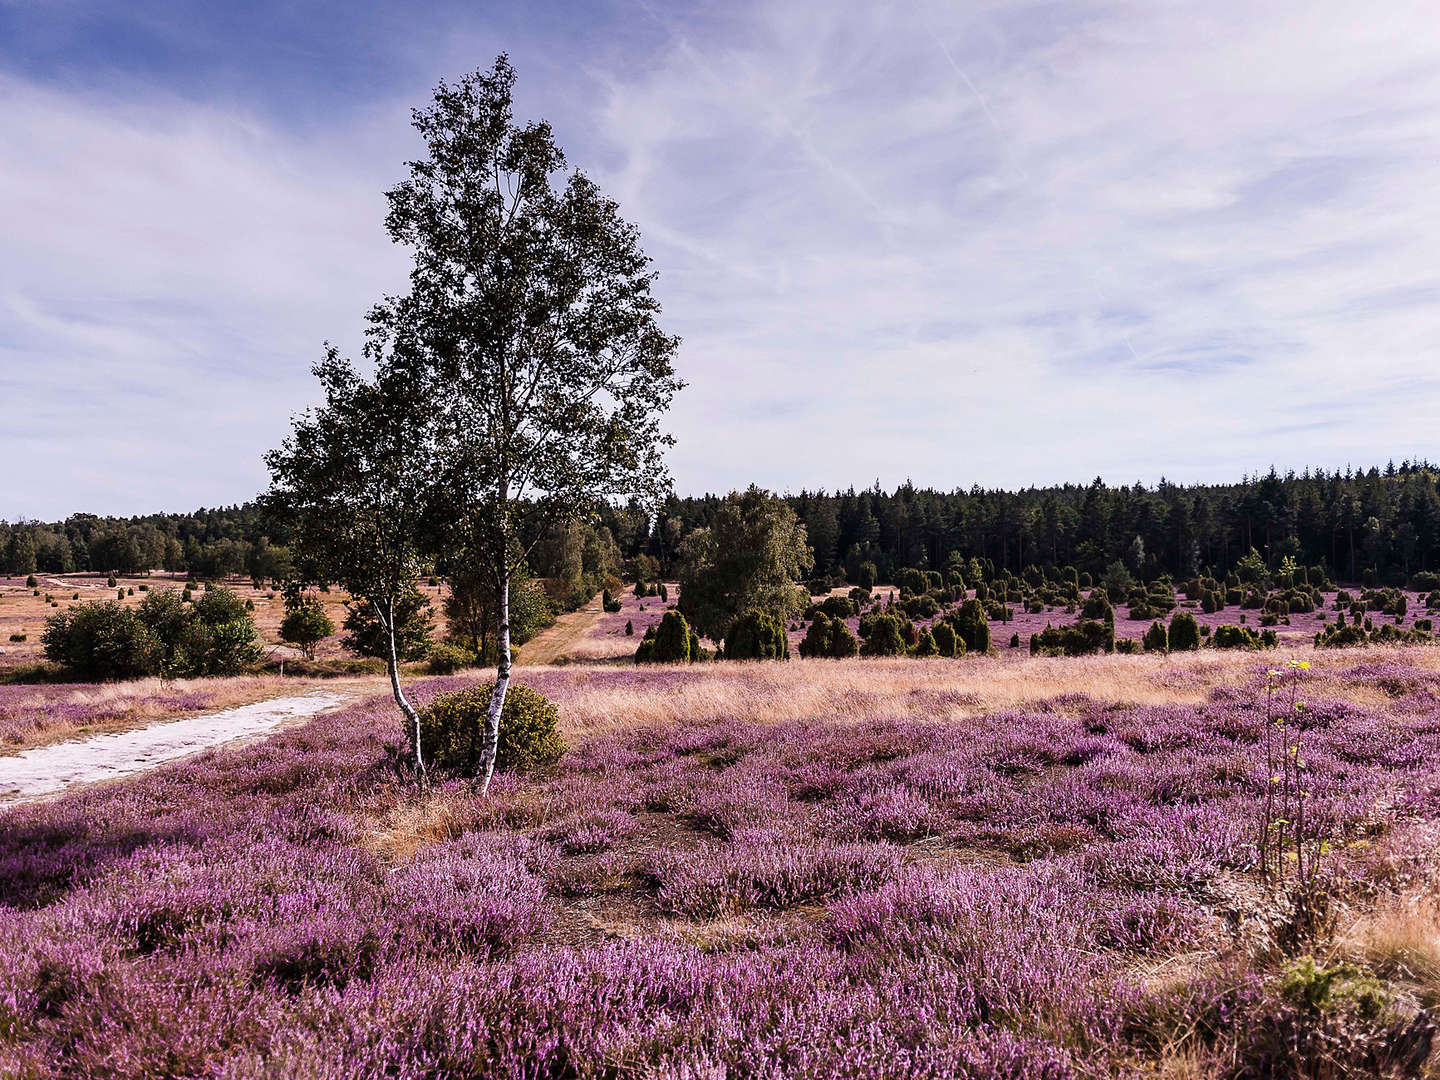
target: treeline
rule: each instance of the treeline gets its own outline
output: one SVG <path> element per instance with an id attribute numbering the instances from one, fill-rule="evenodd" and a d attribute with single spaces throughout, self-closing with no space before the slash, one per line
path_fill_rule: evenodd
<path id="1" fill-rule="evenodd" d="M 1220 485 L 1109 486 L 1098 478 L 1091 483 L 1009 491 L 976 488 L 947 492 L 904 484 L 894 491 L 802 492 L 784 497 L 803 524 L 815 557 L 814 575 L 858 580 L 862 564 L 873 563 L 882 581 L 905 567 L 942 569 L 956 556 L 1018 573 L 1027 566 L 1071 566 L 1098 577 L 1118 561 L 1139 577 L 1226 575 L 1254 548 L 1271 568 L 1287 557 L 1302 565 L 1324 567 L 1336 580 L 1396 583 L 1440 566 L 1440 468 L 1423 461 L 1361 471 L 1276 473 Z M 0 523 L 0 552 L 6 574 L 83 570 L 132 573 L 158 568 L 210 577 L 241 573 L 268 580 L 283 577 L 288 562 L 287 539 L 250 504 L 180 515 L 154 515 L 129 519 L 76 515 L 61 523 Z M 667 499 L 655 516 L 636 506 L 606 507 L 598 521 L 527 539 L 530 572 L 550 588 L 593 595 L 603 581 L 643 555 L 651 573 L 672 574 L 687 535 L 711 525 L 723 499 L 720 495 Z"/>
<path id="2" fill-rule="evenodd" d="M 1089 485 L 1065 485 L 1012 492 L 977 488 L 949 493 L 905 484 L 893 491 L 803 492 L 785 497 L 804 525 L 815 556 L 815 574 L 857 581 L 864 562 L 874 563 L 881 581 L 892 581 L 900 568 L 943 569 L 956 557 L 987 562 L 997 571 L 1021 572 L 1026 566 L 1072 566 L 1097 578 L 1118 561 L 1146 581 L 1165 574 L 1181 580 L 1204 573 L 1223 578 L 1254 548 L 1271 569 L 1288 557 L 1302 565 L 1323 567 L 1337 580 L 1356 581 L 1372 576 L 1382 583 L 1398 583 L 1421 571 L 1440 569 L 1440 467 L 1408 462 L 1364 471 L 1276 473 L 1223 485 L 1108 486 L 1099 477 Z M 648 552 L 666 563 L 689 532 L 708 525 L 722 502 L 717 496 L 669 500 L 648 542 Z"/>

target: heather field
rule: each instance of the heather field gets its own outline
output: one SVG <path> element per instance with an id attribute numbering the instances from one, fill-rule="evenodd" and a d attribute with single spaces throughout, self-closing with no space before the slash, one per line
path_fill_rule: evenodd
<path id="1" fill-rule="evenodd" d="M 295 690 L 297 683 L 266 676 L 247 676 L 224 679 L 171 680 L 149 679 L 107 684 L 72 683 L 28 685 L 0 685 L 0 755 L 102 732 L 112 732 L 247 703 Z"/>
<path id="2" fill-rule="evenodd" d="M 572 750 L 554 767 L 531 775 L 501 774 L 487 800 L 452 780 L 422 801 L 404 770 L 393 706 L 379 697 L 273 737 L 0 816 L 0 1074 L 9 1077 L 1104 1077 L 1421 1076 L 1431 1066 L 1431 1010 L 1439 1000 L 1440 660 L 1430 649 L 1310 652 L 1296 687 L 1267 704 L 1265 656 L 1218 652 L 1002 662 L 986 659 L 520 669 L 520 680 L 555 700 Z M 1297 889 L 1293 864 L 1262 880 L 1255 864 L 1278 733 L 1294 754 L 1311 888 Z M 418 687 L 422 699 L 469 681 L 454 677 Z"/>

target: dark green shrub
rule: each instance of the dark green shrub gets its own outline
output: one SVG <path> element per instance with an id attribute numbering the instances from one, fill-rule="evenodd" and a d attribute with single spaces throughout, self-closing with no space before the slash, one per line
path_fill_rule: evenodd
<path id="1" fill-rule="evenodd" d="M 1216 627 L 1211 638 L 1212 647 L 1223 649 L 1248 649 L 1255 650 L 1261 648 L 1262 639 L 1247 627 L 1226 624 Z"/>
<path id="2" fill-rule="evenodd" d="M 456 645 L 445 643 L 437 643 L 431 647 L 426 663 L 427 670 L 430 674 L 439 676 L 450 675 L 463 668 L 475 665 L 475 658 L 472 653 Z"/>
<path id="3" fill-rule="evenodd" d="M 28 640 L 28 635 L 24 633 L 17 633 L 9 634 L 9 641 L 13 643 L 22 643 Z"/>
<path id="4" fill-rule="evenodd" d="M 441 695 L 420 711 L 421 746 L 428 766 L 439 773 L 466 777 L 478 774 L 481 736 L 494 688 L 494 683 Z M 556 762 L 567 748 L 558 726 L 558 713 L 554 705 L 541 694 L 522 684 L 509 685 L 501 714 L 495 766 L 498 771 L 522 772 Z M 413 755 L 413 728 L 406 725 Z"/>
<path id="5" fill-rule="evenodd" d="M 1018 632 L 1012 634 L 1009 644 L 1009 648 L 1018 648 L 1020 645 L 1020 637 Z"/>
<path id="6" fill-rule="evenodd" d="M 1032 655 L 1061 656 L 1077 656 L 1116 651 L 1117 645 L 1113 624 L 1097 620 L 1082 619 L 1077 624 L 1058 626 L 1049 625 L 1042 631 L 1030 636 L 1030 651 Z"/>
<path id="7" fill-rule="evenodd" d="M 853 601 L 845 597 L 831 596 L 824 600 L 819 606 L 819 610 L 832 619 L 843 619 L 858 614 L 858 605 Z"/>
<path id="8" fill-rule="evenodd" d="M 949 623 L 942 620 L 934 624 L 930 630 L 939 655 L 947 657 L 954 657 L 957 651 L 958 637 L 953 627 Z"/>
<path id="9" fill-rule="evenodd" d="M 1169 651 L 1169 638 L 1165 624 L 1157 620 L 1151 626 L 1144 635 L 1142 644 L 1145 651 L 1150 652 L 1159 652 L 1164 653 Z M 1177 619 L 1181 617 L 1177 615 Z"/>
<path id="10" fill-rule="evenodd" d="M 830 618 L 822 612 L 817 613 L 798 646 L 799 656 L 808 659 L 828 656 L 831 622 Z"/>
<path id="11" fill-rule="evenodd" d="M 924 658 L 938 655 L 938 647 L 931 630 L 927 628 L 919 632 L 917 643 L 912 651 L 914 656 Z"/>
<path id="12" fill-rule="evenodd" d="M 969 599 L 960 605 L 959 609 L 949 617 L 960 639 L 964 641 L 967 652 L 986 653 L 990 646 L 990 630 L 984 607 L 979 599 Z"/>
<path id="13" fill-rule="evenodd" d="M 859 643 L 845 622 L 836 620 L 831 621 L 828 655 L 832 658 L 841 659 L 857 656 L 859 652 Z"/>
<path id="14" fill-rule="evenodd" d="M 723 654 L 725 659 L 746 660 L 788 659 L 789 654 L 788 641 L 784 624 L 780 619 L 767 612 L 752 608 L 746 611 L 732 624 L 725 637 Z"/>
<path id="15" fill-rule="evenodd" d="M 648 584 L 643 581 L 638 581 L 634 587 L 634 595 L 638 598 L 643 598 L 651 594 Z"/>
<path id="16" fill-rule="evenodd" d="M 1410 589 L 1417 592 L 1429 592 L 1440 589 L 1440 573 L 1432 571 L 1421 571 L 1412 577 L 1409 584 Z"/>
<path id="17" fill-rule="evenodd" d="M 83 681 L 100 681 L 135 678 L 159 673 L 163 658 L 162 645 L 134 608 L 127 608 L 117 602 L 94 601 L 77 605 L 47 619 L 42 636 L 46 657 L 63 666 Z"/>
<path id="18" fill-rule="evenodd" d="M 633 636 L 634 633 L 633 620 L 627 620 L 625 627 L 625 636 Z"/>
<path id="19" fill-rule="evenodd" d="M 1081 616 L 1086 619 L 1114 622 L 1114 610 L 1106 590 L 1102 587 L 1097 587 L 1088 594 L 1081 606 Z"/>
<path id="20" fill-rule="evenodd" d="M 650 658 L 652 662 L 663 663 L 682 663 L 689 662 L 691 658 L 690 642 L 691 636 L 687 619 L 677 611 L 666 611 L 656 629 Z"/>
<path id="21" fill-rule="evenodd" d="M 1172 651 L 1190 651 L 1200 648 L 1200 630 L 1197 621 L 1190 613 L 1182 611 L 1177 613 L 1172 617 L 1168 632 L 1168 648 Z"/>
<path id="22" fill-rule="evenodd" d="M 34 574 L 31 574 L 26 577 L 25 584 L 26 588 L 35 589 L 38 585 L 38 580 Z M 114 584 L 113 579 L 110 584 Z"/>
<path id="23" fill-rule="evenodd" d="M 856 611 L 870 603 L 872 599 L 872 593 L 867 589 L 860 587 L 856 587 L 849 591 L 848 598 L 855 606 Z"/>
<path id="24" fill-rule="evenodd" d="M 112 588 L 116 587 L 117 583 L 115 576 L 109 576 L 107 579 L 107 586 Z"/>
<path id="25" fill-rule="evenodd" d="M 314 659 L 316 645 L 335 632 L 334 624 L 325 611 L 323 602 L 316 596 L 300 595 L 286 600 L 286 614 L 280 626 L 280 640 L 299 647 L 306 659 Z"/>
<path id="26" fill-rule="evenodd" d="M 1202 611 L 1207 614 L 1211 614 L 1217 611 L 1220 607 L 1218 594 L 1212 591 L 1207 590 L 1201 594 L 1200 598 Z"/>
<path id="27" fill-rule="evenodd" d="M 1141 650 L 1141 643 L 1133 639 L 1118 639 L 1115 644 L 1115 652 L 1119 654 L 1128 655 L 1138 654 Z"/>
<path id="28" fill-rule="evenodd" d="M 691 662 L 700 662 L 710 659 L 710 654 L 702 649 L 699 634 L 692 626 L 689 633 L 690 653 L 690 658 Z"/>
<path id="29" fill-rule="evenodd" d="M 900 619 L 893 615 L 874 614 L 861 617 L 859 629 L 863 641 L 859 651 L 861 656 L 890 656 L 901 655 L 907 651 L 908 645 L 904 638 Z"/>
<path id="30" fill-rule="evenodd" d="M 607 613 L 618 613 L 621 609 L 621 602 L 612 596 L 608 589 L 602 591 L 602 610 Z"/>
<path id="31" fill-rule="evenodd" d="M 920 595 L 928 591 L 928 579 L 923 571 L 912 568 L 905 568 L 896 572 L 894 576 L 894 584 L 900 589 L 902 594 Z"/>
<path id="32" fill-rule="evenodd" d="M 875 563 L 870 561 L 860 562 L 856 572 L 855 585 L 868 591 L 873 591 L 877 583 L 877 569 Z"/>
<path id="33" fill-rule="evenodd" d="M 656 589 L 659 598 L 662 603 L 667 603 L 669 599 L 668 588 L 664 583 L 659 583 Z"/>
<path id="34" fill-rule="evenodd" d="M 909 596 L 901 602 L 899 606 L 902 611 L 913 620 L 928 619 L 939 613 L 940 609 L 939 605 L 933 597 L 929 595 Z"/>

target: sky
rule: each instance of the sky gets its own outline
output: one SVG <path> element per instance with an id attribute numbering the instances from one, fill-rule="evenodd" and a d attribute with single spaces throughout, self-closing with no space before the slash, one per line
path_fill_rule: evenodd
<path id="1" fill-rule="evenodd" d="M 420 149 L 408 118 L 437 85 L 509 53 L 518 70 L 517 117 L 548 119 L 569 159 L 617 200 L 656 265 L 666 328 L 684 338 L 676 365 L 687 384 L 668 416 L 675 487 L 683 495 L 760 484 L 780 491 L 886 485 L 1017 487 L 1062 482 L 1227 481 L 1255 471 L 1440 459 L 1440 34 L 1433 2 L 1362 4 L 1332 0 L 1087 0 L 855 3 L 848 0 L 517 2 L 0 0 L 0 519 L 177 511 L 244 501 L 265 488 L 263 457 L 318 394 L 310 369 L 327 341 L 356 354 L 370 304 L 404 287 L 408 257 L 383 232 L 384 194 Z"/>

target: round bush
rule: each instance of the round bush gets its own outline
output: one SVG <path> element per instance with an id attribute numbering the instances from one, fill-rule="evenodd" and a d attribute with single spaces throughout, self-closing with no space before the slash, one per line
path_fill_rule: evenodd
<path id="1" fill-rule="evenodd" d="M 728 630 L 724 642 L 724 658 L 729 659 L 789 659 L 788 639 L 783 622 L 774 616 L 758 609 L 750 609 L 743 613 Z"/>
<path id="2" fill-rule="evenodd" d="M 1159 652 L 1163 653 L 1169 651 L 1169 638 L 1165 625 L 1157 619 L 1143 636 L 1143 649 L 1148 652 Z"/>
<path id="3" fill-rule="evenodd" d="M 422 750 L 428 767 L 440 773 L 468 777 L 478 775 L 482 732 L 494 687 L 494 682 L 438 696 L 420 712 Z M 558 729 L 558 711 L 548 699 L 525 685 L 509 685 L 501 715 L 495 767 L 498 771 L 520 772 L 557 762 L 568 748 Z M 406 725 L 413 755 L 414 731 Z"/>
<path id="4" fill-rule="evenodd" d="M 1172 618 L 1168 633 L 1169 649 L 1173 651 L 1188 651 L 1198 649 L 1200 645 L 1200 629 L 1193 615 L 1186 612 L 1179 612 Z"/>
<path id="5" fill-rule="evenodd" d="M 438 643 L 431 646 L 427 659 L 427 670 L 434 675 L 449 675 L 474 663 L 474 656 L 469 652 L 452 644 Z"/>

